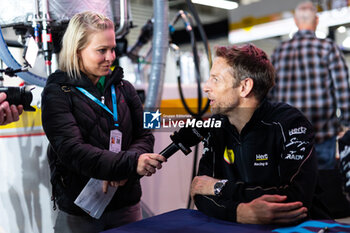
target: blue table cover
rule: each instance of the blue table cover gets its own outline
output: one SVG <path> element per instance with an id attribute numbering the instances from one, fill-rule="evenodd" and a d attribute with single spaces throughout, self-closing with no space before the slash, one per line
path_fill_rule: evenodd
<path id="1" fill-rule="evenodd" d="M 102 233 L 198 233 L 215 233 L 236 232 L 241 233 L 262 232 L 291 233 L 293 232 L 298 233 L 309 233 L 314 232 L 318 233 L 321 229 L 328 228 L 328 232 L 350 232 L 350 225 L 345 224 L 341 224 L 331 220 L 326 220 L 318 221 L 312 220 L 306 221 L 296 226 L 290 227 L 284 227 L 268 225 L 242 224 L 219 220 L 211 217 L 209 217 L 197 210 L 180 209 L 152 217 L 116 228 L 105 231 Z"/>

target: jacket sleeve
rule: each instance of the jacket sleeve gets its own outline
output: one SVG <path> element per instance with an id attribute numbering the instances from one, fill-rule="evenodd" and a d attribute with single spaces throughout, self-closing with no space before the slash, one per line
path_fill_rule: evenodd
<path id="1" fill-rule="evenodd" d="M 194 200 L 196 207 L 202 212 L 209 216 L 225 220 L 232 221 L 236 221 L 236 208 L 239 203 L 231 198 L 220 198 L 215 196 L 207 195 L 195 195 Z M 212 144 L 213 134 L 212 132 L 207 135 L 209 136 L 203 141 L 204 145 L 204 148 L 202 157 L 200 161 L 198 172 L 199 176 L 205 175 L 207 176 L 214 177 L 215 154 Z"/>
<path id="2" fill-rule="evenodd" d="M 341 112 L 341 117 L 340 119 L 343 126 L 348 126 L 350 123 L 350 107 L 349 109 L 350 97 L 349 77 L 348 68 L 346 62 L 342 53 L 336 44 L 332 43 L 332 48 L 329 54 L 329 58 L 328 65 L 329 73 L 331 77 L 334 88 L 334 92 L 336 100 L 337 108 L 339 108 Z"/>
<path id="3" fill-rule="evenodd" d="M 129 106 L 131 112 L 133 124 L 133 137 L 132 142 L 128 150 L 129 151 L 134 151 L 139 154 L 146 153 L 152 153 L 154 144 L 154 137 L 152 133 L 149 129 L 143 129 L 143 107 L 140 99 L 134 87 L 127 81 L 123 81 L 126 92 L 129 96 L 131 106 Z"/>
<path id="4" fill-rule="evenodd" d="M 123 151 L 119 153 L 115 153 L 92 145 L 86 142 L 83 137 L 81 131 L 82 126 L 78 124 L 72 111 L 78 110 L 72 108 L 71 99 L 68 97 L 69 93 L 65 93 L 58 84 L 48 84 L 44 89 L 42 96 L 42 119 L 43 127 L 53 149 L 56 153 L 59 161 L 68 169 L 78 174 L 88 177 L 92 177 L 105 180 L 122 180 L 127 178 L 131 175 L 135 174 L 136 169 L 135 165 L 138 158 L 138 153 L 127 151 Z M 90 111 L 94 111 L 91 109 L 83 109 L 88 116 Z M 81 106 L 76 107 L 81 109 Z"/>
<path id="5" fill-rule="evenodd" d="M 287 196 L 287 202 L 300 201 L 310 210 L 316 185 L 317 177 L 317 163 L 314 150 L 314 134 L 310 123 L 299 113 L 299 118 L 292 114 L 283 116 L 285 124 L 277 124 L 281 134 L 281 141 L 276 143 L 277 148 L 279 144 L 282 152 L 279 156 L 278 168 L 280 184 L 275 186 L 270 186 L 263 184 L 248 184 L 241 181 L 237 182 L 229 180 L 226 184 L 220 197 L 212 196 L 199 196 L 196 203 L 197 207 L 207 213 L 215 212 L 217 217 L 225 220 L 236 221 L 236 208 L 241 203 L 246 203 L 265 194 L 278 194 Z"/>

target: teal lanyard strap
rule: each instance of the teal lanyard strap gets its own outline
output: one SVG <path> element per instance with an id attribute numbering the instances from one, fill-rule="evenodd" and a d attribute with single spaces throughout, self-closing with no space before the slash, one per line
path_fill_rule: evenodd
<path id="1" fill-rule="evenodd" d="M 114 121 L 117 122 L 118 118 L 117 108 L 116 99 L 116 95 L 114 86 L 113 84 L 111 88 L 112 92 L 112 96 L 113 108 L 113 112 L 111 112 L 105 104 L 104 104 L 94 96 L 83 88 L 79 87 L 76 87 L 77 89 L 85 95 L 96 103 L 113 116 Z M 115 126 L 119 126 L 119 124 L 117 123 L 115 123 Z"/>
<path id="2" fill-rule="evenodd" d="M 117 100 L 116 95 L 115 88 L 114 84 L 112 84 L 111 89 L 112 100 L 113 106 L 113 114 L 114 112 L 113 117 L 115 122 L 119 121 L 118 120 L 117 104 Z M 118 124 L 115 125 L 118 126 Z"/>

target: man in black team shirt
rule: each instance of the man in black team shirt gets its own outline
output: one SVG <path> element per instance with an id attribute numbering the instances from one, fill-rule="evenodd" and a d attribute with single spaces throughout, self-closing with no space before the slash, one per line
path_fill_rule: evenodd
<path id="1" fill-rule="evenodd" d="M 274 84 L 274 69 L 264 52 L 251 44 L 240 47 L 221 47 L 217 48 L 215 61 L 211 70 L 209 79 L 204 86 L 204 90 L 208 95 L 214 117 L 222 121 L 222 128 L 212 129 L 204 142 L 204 152 L 200 162 L 198 175 L 194 178 L 191 188 L 191 194 L 198 209 L 206 214 L 217 218 L 235 222 L 255 224 L 292 224 L 297 223 L 309 217 L 314 218 L 323 218 L 327 216 L 318 206 L 314 198 L 317 176 L 317 161 L 314 150 L 314 134 L 311 125 L 307 119 L 295 108 L 283 103 L 271 103 L 265 99 L 269 90 Z"/>

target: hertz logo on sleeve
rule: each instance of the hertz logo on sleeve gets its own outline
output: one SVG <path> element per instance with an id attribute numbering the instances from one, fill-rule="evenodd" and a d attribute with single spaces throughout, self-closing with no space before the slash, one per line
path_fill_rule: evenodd
<path id="1" fill-rule="evenodd" d="M 234 162 L 234 153 L 232 149 L 227 149 L 227 147 L 225 147 L 224 156 L 224 160 L 229 164 L 233 164 Z"/>

